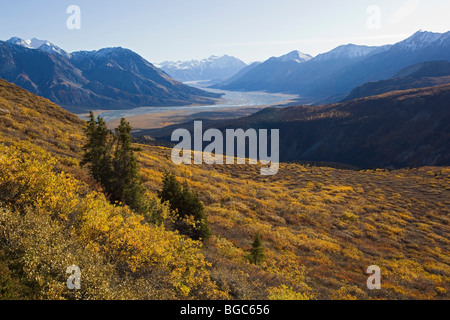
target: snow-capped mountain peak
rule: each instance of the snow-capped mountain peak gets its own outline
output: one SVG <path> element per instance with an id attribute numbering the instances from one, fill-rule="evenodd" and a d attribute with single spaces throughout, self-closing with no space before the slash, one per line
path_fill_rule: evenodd
<path id="1" fill-rule="evenodd" d="M 180 81 L 211 80 L 222 80 L 232 76 L 242 69 L 247 66 L 244 62 L 234 57 L 226 55 L 222 56 L 218 56 L 212 55 L 212 56 L 200 60 L 180 61 L 166 61 L 158 64 L 157 66 L 176 79 Z"/>
<path id="2" fill-rule="evenodd" d="M 280 57 L 275 57 L 271 59 L 274 61 L 286 62 L 289 61 L 294 61 L 298 63 L 302 63 L 308 61 L 312 59 L 312 56 L 309 55 L 296 50 L 293 51 Z"/>
<path id="3" fill-rule="evenodd" d="M 38 49 L 44 45 L 48 47 L 57 47 L 50 42 L 46 40 L 41 40 L 34 38 L 30 39 L 32 40 L 24 40 L 30 43 L 30 47 L 34 49 Z"/>
<path id="4" fill-rule="evenodd" d="M 6 41 L 6 42 L 17 45 L 28 48 L 32 49 L 31 44 L 31 40 L 25 40 L 18 37 L 13 37 Z"/>
<path id="5" fill-rule="evenodd" d="M 46 40 L 41 40 L 34 38 L 26 40 L 22 39 L 18 37 L 13 37 L 6 42 L 10 43 L 24 47 L 30 49 L 40 50 L 48 53 L 61 55 L 69 59 L 71 55 L 67 52 L 59 47 Z"/>
<path id="6" fill-rule="evenodd" d="M 137 54 L 130 50 L 125 48 L 119 47 L 109 47 L 107 48 L 103 48 L 99 50 L 89 51 L 78 51 L 73 53 L 73 55 L 80 56 L 89 56 L 90 58 L 99 59 L 104 59 L 113 58 L 125 55 L 137 55 Z"/>
<path id="7" fill-rule="evenodd" d="M 348 45 L 343 45 L 339 46 L 332 50 L 326 53 L 320 54 L 314 58 L 314 61 L 324 61 L 334 59 L 352 59 L 364 57 L 368 56 L 373 54 L 380 53 L 389 49 L 391 45 L 379 46 L 381 47 L 373 46 L 369 46 L 350 44 L 346 44 Z"/>
<path id="8" fill-rule="evenodd" d="M 38 50 L 53 54 L 59 54 L 66 57 L 66 58 L 70 58 L 71 56 L 71 54 L 70 54 L 64 50 L 52 44 L 45 43 L 38 47 Z"/>
<path id="9" fill-rule="evenodd" d="M 420 30 L 414 34 L 410 37 L 405 40 L 398 43 L 395 46 L 405 49 L 412 50 L 412 51 L 424 48 L 429 46 L 433 44 L 441 44 L 445 41 L 450 41 L 450 32 L 444 33 L 436 33 L 425 31 Z"/>

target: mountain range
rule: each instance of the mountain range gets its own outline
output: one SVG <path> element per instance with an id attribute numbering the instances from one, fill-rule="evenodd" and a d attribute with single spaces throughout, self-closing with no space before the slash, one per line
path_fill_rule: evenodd
<path id="1" fill-rule="evenodd" d="M 436 33 L 419 31 L 407 39 L 396 44 L 377 47 L 360 46 L 352 44 L 340 46 L 327 53 L 321 54 L 306 61 L 297 61 L 277 59 L 272 58 L 230 80 L 219 83 L 213 88 L 242 91 L 261 91 L 291 93 L 299 94 L 302 98 L 311 100 L 317 103 L 334 102 L 344 99 L 354 89 L 368 82 L 389 79 L 398 73 L 403 68 L 422 62 L 440 60 L 450 61 L 450 32 L 444 33 Z"/>
<path id="2" fill-rule="evenodd" d="M 212 104 L 219 95 L 187 86 L 175 80 L 133 51 L 119 47 L 102 49 L 97 51 L 82 51 L 69 53 L 54 45 L 49 42 L 35 39 L 25 40 L 15 37 L 7 41 L 0 41 L 0 77 L 18 85 L 33 93 L 49 99 L 54 102 L 75 113 L 85 112 L 92 109 L 123 109 L 147 106 L 172 106 L 194 104 Z"/>
<path id="3" fill-rule="evenodd" d="M 301 103 L 325 104 L 382 93 L 391 90 L 401 90 L 446 83 L 445 78 L 433 79 L 399 79 L 397 75 L 402 69 L 422 63 L 434 61 L 450 61 L 450 33 L 436 33 L 419 31 L 407 39 L 396 44 L 375 47 L 346 44 L 315 57 L 298 51 L 293 51 L 280 57 L 273 57 L 262 63 L 258 62 L 247 65 L 239 59 L 225 55 L 221 57 L 213 56 L 209 59 L 160 63 L 160 69 L 132 51 L 121 47 L 101 49 L 97 51 L 81 51 L 69 53 L 48 41 L 35 39 L 27 40 L 15 37 L 5 42 L 0 41 L 0 77 L 16 84 L 38 95 L 45 97 L 71 111 L 81 113 L 91 109 L 124 109 L 147 106 L 174 106 L 194 104 L 213 104 L 220 95 L 184 85 L 180 81 L 210 80 L 212 88 L 235 91 L 262 91 L 299 94 Z M 394 83 L 387 82 L 374 84 L 374 82 L 391 80 L 394 76 Z"/>
<path id="4" fill-rule="evenodd" d="M 167 61 L 163 62 L 158 65 L 161 69 L 177 80 L 183 82 L 205 80 L 216 82 L 230 78 L 248 65 L 236 57 L 225 55 L 223 56 L 212 56 L 206 59 L 185 61 Z"/>
<path id="5" fill-rule="evenodd" d="M 311 60 L 312 57 L 299 51 L 293 51 L 280 57 L 273 57 L 262 63 L 253 64 L 246 68 L 236 75 L 231 78 L 214 85 L 211 87 L 225 90 L 248 91 L 261 91 L 282 92 L 286 91 L 280 86 L 280 83 L 284 83 L 284 79 L 292 75 L 292 72 L 297 69 L 299 65 Z M 272 88 L 271 90 L 267 90 L 267 88 Z"/>

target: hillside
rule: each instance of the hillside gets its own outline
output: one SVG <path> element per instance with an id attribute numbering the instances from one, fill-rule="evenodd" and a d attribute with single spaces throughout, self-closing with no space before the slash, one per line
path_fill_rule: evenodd
<path id="1" fill-rule="evenodd" d="M 339 163 L 360 168 L 389 168 L 416 167 L 434 165 L 450 165 L 450 109 L 448 103 L 450 99 L 450 84 L 439 86 L 402 91 L 396 91 L 384 94 L 337 104 L 318 106 L 300 106 L 277 108 L 267 108 L 255 114 L 239 119 L 220 121 L 207 121 L 203 123 L 204 130 L 215 128 L 222 130 L 234 128 L 263 128 L 280 130 L 280 161 L 301 161 Z M 171 133 L 175 128 L 180 127 L 193 130 L 193 122 L 160 129 L 144 130 L 140 131 L 139 135 L 148 135 L 161 140 L 170 141 Z"/>
<path id="2" fill-rule="evenodd" d="M 254 62 L 249 65 L 245 67 L 231 77 L 217 83 L 211 86 L 213 88 L 223 88 L 227 87 L 230 83 L 232 83 L 236 80 L 240 79 L 242 77 L 248 72 L 254 68 L 261 64 L 261 62 Z"/>
<path id="3" fill-rule="evenodd" d="M 53 300 L 68 299 L 207 299 L 228 298 L 227 293 L 219 290 L 209 277 L 209 264 L 201 251 L 201 244 L 147 221 L 152 215 L 169 216 L 169 209 L 160 203 L 153 193 L 146 194 L 152 210 L 144 216 L 138 215 L 125 206 L 111 205 L 98 185 L 89 176 L 85 168 L 80 168 L 81 148 L 85 141 L 82 132 L 85 124 L 75 116 L 52 103 L 0 79 L 0 299 L 49 299 Z M 83 285 L 81 290 L 73 292 L 66 289 L 66 268 L 75 264 L 82 269 Z"/>
<path id="4" fill-rule="evenodd" d="M 290 87 L 286 87 L 285 79 L 292 76 L 300 67 L 300 66 L 311 60 L 312 56 L 298 51 L 294 51 L 279 57 L 273 57 L 262 63 L 254 63 L 232 77 L 212 86 L 214 88 L 226 90 L 247 91 L 257 91 L 280 92 L 284 92 L 289 91 Z"/>
<path id="5" fill-rule="evenodd" d="M 21 88 L 4 80 L 0 79 L 0 142 L 6 145 L 12 145 L 21 144 L 34 147 L 35 146 L 51 154 L 58 159 L 58 166 L 70 165 L 66 169 L 70 168 L 82 150 L 81 147 L 84 142 L 84 135 L 83 131 L 84 121 L 80 120 L 77 116 L 63 109 L 44 98 L 36 96 Z"/>
<path id="6" fill-rule="evenodd" d="M 239 74 L 214 86 L 220 89 L 232 90 L 253 91 L 263 90 L 270 92 L 283 92 L 300 94 L 305 98 L 313 97 L 328 98 L 330 94 L 326 91 L 316 95 L 309 92 L 319 85 L 320 81 L 327 81 L 334 76 L 335 73 L 348 67 L 371 56 L 388 50 L 390 46 L 373 47 L 361 46 L 349 44 L 340 46 L 328 52 L 319 55 L 313 58 L 310 56 L 305 60 L 294 59 L 294 61 L 282 58 L 290 55 L 290 54 L 277 58 L 272 58 L 258 65 L 249 72 Z"/>
<path id="7" fill-rule="evenodd" d="M 69 110 L 76 113 L 82 113 L 94 109 L 123 109 L 147 106 L 167 106 L 188 105 L 193 103 L 206 104 L 211 104 L 218 95 L 184 85 L 170 77 L 137 54 L 130 50 L 122 48 L 107 48 L 90 52 L 79 52 L 61 54 L 53 50 L 55 46 L 44 45 L 36 49 L 19 44 L 17 40 L 13 43 L 0 41 L 0 77 L 18 85 L 35 94 L 47 98 Z"/>
<path id="8" fill-rule="evenodd" d="M 283 284 L 319 299 L 406 299 L 448 298 L 450 286 L 449 250 L 450 172 L 449 167 L 426 167 L 418 169 L 353 171 L 294 164 L 281 164 L 279 174 L 271 178 L 262 177 L 257 167 L 248 165 L 238 166 L 183 166 L 175 168 L 166 159 L 170 157 L 170 150 L 154 147 L 145 147 L 141 159 L 146 185 L 153 190 L 158 189 L 162 170 L 170 170 L 194 187 L 205 203 L 208 220 L 214 235 L 206 255 L 213 262 L 212 277 L 218 283 L 230 287 L 232 296 L 238 298 L 266 298 L 262 293 L 268 286 L 277 287 Z M 245 264 L 244 259 L 256 232 L 262 235 L 269 261 L 261 268 L 255 268 Z M 382 269 L 384 290 L 377 293 L 369 292 L 365 286 L 367 266 L 376 264 Z M 312 290 L 304 290 L 303 281 Z"/>
<path id="9" fill-rule="evenodd" d="M 353 90 L 343 101 L 348 101 L 361 98 L 378 95 L 392 91 L 406 90 L 410 89 L 430 87 L 450 83 L 450 62 L 446 61 L 429 61 L 404 68 L 397 73 L 394 77 L 390 79 L 372 82 L 367 83 Z"/>
<path id="10" fill-rule="evenodd" d="M 450 167 L 426 167 L 418 169 L 353 171 L 281 163 L 279 175 L 268 177 L 259 176 L 259 168 L 251 165 L 229 166 L 174 166 L 170 160 L 170 149 L 140 145 L 139 159 L 140 171 L 152 205 L 149 214 L 139 215 L 124 207 L 110 204 L 97 186 L 88 180 L 85 168 L 80 168 L 83 123 L 70 114 L 48 101 L 4 81 L 0 81 L 0 284 L 0 299 L 287 299 L 448 299 L 450 287 L 449 233 L 450 193 Z M 166 227 L 153 225 L 148 217 L 154 214 L 170 217 L 167 207 L 158 202 L 154 193 L 161 188 L 161 180 L 165 170 L 172 172 L 198 192 L 206 207 L 207 218 L 214 236 L 204 244 L 186 238 Z M 251 265 L 245 257 L 256 232 L 261 234 L 267 258 L 262 265 Z M 73 264 L 81 266 L 83 281 L 82 289 L 75 294 L 66 290 L 66 267 Z M 366 268 L 374 264 L 380 266 L 382 273 L 382 290 L 371 292 L 366 288 Z M 60 168 L 62 158 L 72 174 Z M 27 128 L 33 128 L 46 133 L 37 135 Z M 60 138 L 61 133 L 68 135 L 67 142 Z"/>

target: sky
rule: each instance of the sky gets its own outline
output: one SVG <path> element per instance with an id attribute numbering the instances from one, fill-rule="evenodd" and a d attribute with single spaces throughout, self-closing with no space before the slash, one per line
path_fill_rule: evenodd
<path id="1" fill-rule="evenodd" d="M 119 46 L 131 49 L 153 63 L 169 60 L 181 60 L 202 59 L 214 55 L 220 56 L 226 54 L 238 57 L 246 62 L 261 61 L 296 50 L 315 56 L 343 44 L 380 45 L 401 41 L 419 30 L 445 32 L 450 30 L 450 0 L 331 0 L 126 0 L 29 0 L 11 1 L 0 0 L 0 40 L 6 40 L 14 36 L 26 39 L 35 38 L 49 41 L 70 52 L 81 50 L 97 50 L 101 48 Z M 80 8 L 79 29 L 68 28 L 67 20 L 74 16 L 66 11 L 71 4 Z"/>

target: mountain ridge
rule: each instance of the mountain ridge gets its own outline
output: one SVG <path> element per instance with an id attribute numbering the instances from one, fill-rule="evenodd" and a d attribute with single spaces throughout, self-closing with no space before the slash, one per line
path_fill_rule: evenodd
<path id="1" fill-rule="evenodd" d="M 212 56 L 201 60 L 179 61 L 166 61 L 157 65 L 165 72 L 181 82 L 205 80 L 214 81 L 216 82 L 221 81 L 233 76 L 248 65 L 236 57 L 225 55 L 223 56 Z"/>
<path id="2" fill-rule="evenodd" d="M 4 42 L 0 40 L 0 77 L 24 88 L 35 94 L 45 97 L 71 111 L 81 113 L 94 109 L 123 109 L 147 106 L 173 106 L 195 104 L 212 104 L 220 95 L 187 86 L 175 80 L 133 51 L 119 47 L 89 51 L 80 51 L 65 55 L 57 51 L 53 45 L 45 43 L 35 49 L 27 42 L 16 44 L 19 40 L 12 38 L 16 41 Z"/>
<path id="3" fill-rule="evenodd" d="M 446 61 L 428 61 L 410 66 L 409 66 L 401 70 L 395 75 L 391 79 L 369 82 L 352 90 L 346 98 L 342 100 L 343 102 L 361 98 L 383 94 L 391 91 L 395 91 L 412 89 L 430 87 L 450 83 L 450 62 Z"/>
<path id="4" fill-rule="evenodd" d="M 227 121 L 204 121 L 203 129 L 216 128 L 220 130 L 241 128 L 245 130 L 251 128 L 280 129 L 280 161 L 285 162 L 299 161 L 339 163 L 360 168 L 393 168 L 450 165 L 450 109 L 447 104 L 450 99 L 450 84 L 431 87 L 391 92 L 375 96 L 353 100 L 347 102 L 316 106 L 272 107 L 246 117 Z M 182 127 L 192 131 L 192 122 L 165 128 L 139 131 L 139 135 L 170 141 L 170 135 L 173 130 Z"/>
<path id="5" fill-rule="evenodd" d="M 322 103 L 323 101 L 336 102 L 345 98 L 353 89 L 370 81 L 376 81 L 390 78 L 401 69 L 413 64 L 433 60 L 445 60 L 450 61 L 450 32 L 444 33 L 437 33 L 418 31 L 410 37 L 393 45 L 375 47 L 359 46 L 351 44 L 337 47 L 329 52 L 317 56 L 301 64 L 286 66 L 276 66 L 270 65 L 270 59 L 250 71 L 231 81 L 224 81 L 222 85 L 215 86 L 215 88 L 227 90 L 246 91 L 262 91 L 298 94 L 304 98 Z"/>

